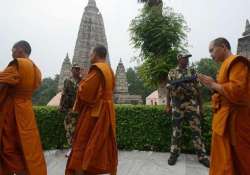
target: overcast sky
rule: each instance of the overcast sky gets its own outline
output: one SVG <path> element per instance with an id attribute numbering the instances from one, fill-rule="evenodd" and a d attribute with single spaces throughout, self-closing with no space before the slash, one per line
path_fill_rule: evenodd
<path id="1" fill-rule="evenodd" d="M 72 59 L 75 44 L 82 15 L 88 0 L 0 0 L 1 4 L 0 9 L 0 70 L 2 70 L 11 59 L 11 46 L 17 41 L 23 39 L 28 41 L 32 44 L 33 51 L 31 56 L 42 70 L 44 77 L 53 76 L 59 73 L 62 62 L 68 51 Z M 207 47 L 210 40 L 220 36 L 228 38 L 235 53 L 237 46 L 237 41 L 244 31 L 246 19 L 250 17 L 250 0 L 164 0 L 164 5 L 172 7 L 175 11 L 183 14 L 188 25 L 191 30 L 188 34 L 189 52 L 193 54 L 192 62 L 209 56 Z M 137 0 L 96 0 L 98 7 L 104 18 L 105 27 L 109 48 L 111 63 L 113 68 L 116 68 L 120 58 L 122 58 L 126 68 L 137 65 L 135 62 L 131 62 L 131 58 L 136 55 L 135 51 L 130 44 L 128 28 L 131 20 L 138 14 L 142 5 L 137 4 Z"/>

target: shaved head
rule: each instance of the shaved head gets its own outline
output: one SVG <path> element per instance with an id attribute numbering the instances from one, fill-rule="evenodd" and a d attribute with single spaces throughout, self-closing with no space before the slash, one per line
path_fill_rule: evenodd
<path id="1" fill-rule="evenodd" d="M 92 49 L 90 56 L 91 64 L 92 64 L 99 61 L 105 61 L 108 53 L 107 54 L 107 50 L 105 46 L 102 45 L 98 45 Z"/>
<path id="2" fill-rule="evenodd" d="M 26 54 L 29 56 L 30 55 L 32 50 L 30 44 L 26 41 L 22 40 L 14 44 L 13 48 L 18 49 L 19 48 L 23 49 L 23 50 L 25 53 Z"/>
<path id="3" fill-rule="evenodd" d="M 209 47 L 209 51 L 211 56 L 216 62 L 221 63 L 232 54 L 231 51 L 231 47 L 229 41 L 227 39 L 220 37 L 221 38 L 217 38 L 211 41 Z"/>
<path id="4" fill-rule="evenodd" d="M 19 42 L 15 43 L 12 49 L 12 56 L 14 59 L 21 58 L 29 58 L 29 57 L 31 53 L 31 47 L 29 43 L 27 41 L 21 40 L 22 41 L 17 41 Z"/>
<path id="5" fill-rule="evenodd" d="M 217 38 L 212 41 L 213 45 L 216 46 L 220 47 L 221 45 L 221 47 L 225 46 L 228 50 L 231 50 L 231 47 L 229 41 L 227 39 L 220 37 L 221 38 Z"/>
<path id="6" fill-rule="evenodd" d="M 107 54 L 107 50 L 105 46 L 101 45 L 97 45 L 93 50 L 93 51 L 98 57 L 102 58 L 106 58 Z"/>

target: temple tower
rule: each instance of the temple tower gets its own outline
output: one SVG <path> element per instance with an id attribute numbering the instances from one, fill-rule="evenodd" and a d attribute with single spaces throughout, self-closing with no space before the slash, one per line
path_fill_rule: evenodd
<path id="1" fill-rule="evenodd" d="M 250 24 L 248 19 L 246 22 L 246 24 L 245 31 L 243 33 L 241 38 L 239 38 L 238 43 L 238 47 L 237 54 L 240 55 L 244 56 L 250 59 Z"/>

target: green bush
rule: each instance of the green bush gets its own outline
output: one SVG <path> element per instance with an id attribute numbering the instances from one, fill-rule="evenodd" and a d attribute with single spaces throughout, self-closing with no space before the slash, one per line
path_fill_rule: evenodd
<path id="1" fill-rule="evenodd" d="M 118 105 L 116 106 L 117 122 L 117 141 L 119 149 L 124 150 L 135 150 L 156 151 L 165 152 L 169 151 L 171 140 L 171 116 L 164 114 L 164 107 L 146 106 Z M 35 107 L 35 112 L 37 117 L 37 121 L 40 132 L 43 145 L 45 149 L 59 149 L 67 147 L 67 145 L 63 123 L 64 115 L 60 114 L 56 108 L 46 107 Z M 205 107 L 205 114 L 202 120 L 202 134 L 207 150 L 211 149 L 210 148 L 211 129 L 210 125 L 211 121 L 211 113 L 208 107 Z M 183 127 L 183 152 L 190 153 L 194 153 L 191 137 L 192 139 L 192 134 L 189 126 L 185 123 Z"/>
<path id="2" fill-rule="evenodd" d="M 65 148 L 66 145 L 67 147 L 67 143 L 65 135 L 64 124 L 64 116 L 62 113 L 58 112 L 57 108 L 48 107 L 44 106 L 46 107 L 34 107 L 34 109 L 39 130 L 40 130 L 40 134 L 42 142 L 44 149 L 48 150 L 55 149 L 60 149 Z"/>

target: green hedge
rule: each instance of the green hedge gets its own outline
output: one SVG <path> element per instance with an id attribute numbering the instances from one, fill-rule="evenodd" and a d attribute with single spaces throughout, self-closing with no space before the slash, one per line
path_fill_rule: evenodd
<path id="1" fill-rule="evenodd" d="M 67 146 L 64 127 L 64 115 L 57 110 L 56 108 L 48 107 L 44 106 L 46 107 L 34 107 L 34 109 L 39 130 L 40 130 L 40 134 L 42 141 L 44 149 L 48 150 L 55 149 L 59 149 L 66 148 Z"/>
<path id="2" fill-rule="evenodd" d="M 135 150 L 156 151 L 165 152 L 169 151 L 170 144 L 171 140 L 171 117 L 165 114 L 163 107 L 140 106 L 124 105 L 116 105 L 117 123 L 117 140 L 119 149 L 126 150 Z M 68 147 L 65 137 L 65 133 L 63 124 L 64 116 L 58 112 L 56 108 L 46 107 L 34 107 L 37 118 L 38 127 L 39 127 L 43 145 L 45 149 L 60 149 Z M 211 113 L 208 107 L 205 107 L 205 114 L 202 119 L 202 128 L 203 132 L 202 135 L 208 151 L 210 149 L 211 127 L 210 128 L 211 118 Z M 191 139 L 192 135 L 190 130 L 187 124 L 184 124 L 183 129 L 183 152 L 189 153 L 193 153 L 193 147 Z"/>

